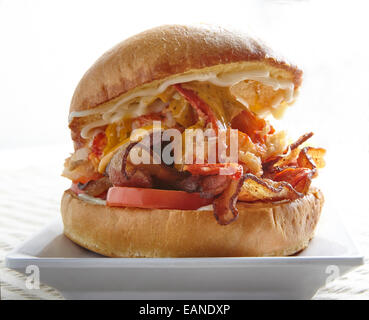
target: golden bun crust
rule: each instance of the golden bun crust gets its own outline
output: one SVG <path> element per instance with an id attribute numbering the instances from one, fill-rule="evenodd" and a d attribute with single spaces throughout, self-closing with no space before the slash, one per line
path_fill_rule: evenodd
<path id="1" fill-rule="evenodd" d="M 301 85 L 302 71 L 275 54 L 274 52 L 259 41 L 254 39 L 247 35 L 232 31 L 216 26 L 203 25 L 199 26 L 173 25 L 164 25 L 140 33 L 125 40 L 114 47 L 99 58 L 84 75 L 77 87 L 71 102 L 70 111 L 80 111 L 93 108 L 113 99 L 131 90 L 158 80 L 163 80 L 171 76 L 216 66 L 235 64 L 243 64 L 243 68 L 248 63 L 270 68 L 271 72 L 281 77 L 293 81 L 296 89 Z"/>
<path id="2" fill-rule="evenodd" d="M 69 190 L 65 191 L 62 199 L 61 208 L 65 235 L 76 243 L 90 250 L 106 256 L 115 257 L 205 257 L 250 256 L 284 256 L 291 255 L 306 248 L 314 233 L 315 228 L 319 219 L 324 200 L 322 192 L 317 189 L 312 189 L 305 197 L 291 202 L 261 203 L 250 204 L 238 201 L 239 218 L 230 225 L 224 226 L 217 224 L 212 211 L 148 209 L 132 208 L 117 208 L 94 204 L 82 200 Z"/>

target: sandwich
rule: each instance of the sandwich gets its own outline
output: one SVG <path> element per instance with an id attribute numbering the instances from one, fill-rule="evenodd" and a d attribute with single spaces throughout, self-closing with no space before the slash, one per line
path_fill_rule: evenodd
<path id="1" fill-rule="evenodd" d="M 276 130 L 277 121 L 295 100 L 302 81 L 302 71 L 276 54 L 264 44 L 246 34 L 214 26 L 165 25 L 151 29 L 124 40 L 100 57 L 84 75 L 76 88 L 70 105 L 69 124 L 75 152 L 65 160 L 63 176 L 71 180 L 71 187 L 63 193 L 61 209 L 65 235 L 74 242 L 87 249 L 108 257 L 202 257 L 285 256 L 294 254 L 307 247 L 314 234 L 324 202 L 323 193 L 311 183 L 323 166 L 325 150 L 308 144 L 313 133 L 309 132 L 293 139 L 289 138 L 284 130 Z"/>

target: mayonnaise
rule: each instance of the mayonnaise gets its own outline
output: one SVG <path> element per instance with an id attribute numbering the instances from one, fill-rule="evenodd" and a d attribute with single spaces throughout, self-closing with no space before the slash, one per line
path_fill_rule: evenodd
<path id="1" fill-rule="evenodd" d="M 106 201 L 102 199 L 98 198 L 96 198 L 92 196 L 86 194 L 82 194 L 82 193 L 77 196 L 82 200 L 83 200 L 92 204 L 101 205 L 106 205 Z"/>
<path id="2" fill-rule="evenodd" d="M 213 205 L 211 204 L 209 205 L 203 206 L 197 209 L 197 211 L 213 211 L 214 209 Z"/>

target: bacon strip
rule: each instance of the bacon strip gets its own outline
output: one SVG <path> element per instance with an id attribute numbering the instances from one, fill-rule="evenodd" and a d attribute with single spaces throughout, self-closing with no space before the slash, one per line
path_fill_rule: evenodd
<path id="1" fill-rule="evenodd" d="M 196 111 L 198 115 L 200 117 L 204 115 L 204 113 L 207 118 L 207 121 L 211 123 L 216 133 L 221 130 L 226 130 L 225 126 L 219 121 L 214 113 L 208 104 L 198 97 L 198 95 L 193 91 L 189 89 L 186 89 L 181 86 L 181 84 L 174 84 L 175 89 L 187 100 Z"/>
<path id="2" fill-rule="evenodd" d="M 111 180 L 114 185 L 119 186 L 145 187 L 162 186 L 166 187 L 174 186 L 181 180 L 188 176 L 188 173 L 180 172 L 173 168 L 168 166 L 163 163 L 157 164 L 153 164 L 153 157 L 159 155 L 154 154 L 153 145 L 153 133 L 152 135 L 145 137 L 150 139 L 150 146 L 148 151 L 150 154 L 151 160 L 149 164 L 143 164 L 133 165 L 127 162 L 129 155 L 132 149 L 141 142 L 134 142 L 129 144 L 121 153 L 114 156 L 109 164 L 108 173 Z M 141 148 L 145 148 L 145 144 L 141 144 Z"/>
<path id="3" fill-rule="evenodd" d="M 121 171 L 126 179 L 130 179 L 130 178 L 134 173 L 134 172 L 129 174 L 127 171 L 127 162 L 130 152 L 139 142 L 134 142 L 130 144 L 129 144 L 125 150 L 123 154 L 122 160 Z"/>
<path id="4" fill-rule="evenodd" d="M 214 197 L 225 191 L 226 189 L 229 185 L 232 179 L 228 176 L 222 175 L 212 175 L 210 176 L 203 176 L 200 182 L 200 187 L 201 197 L 209 199 Z"/>
<path id="5" fill-rule="evenodd" d="M 325 163 L 323 157 L 326 151 L 322 148 L 305 147 L 301 150 L 299 155 L 297 159 L 297 162 L 300 167 L 308 168 L 316 171 L 317 168 L 321 168 L 325 166 Z"/>
<path id="6" fill-rule="evenodd" d="M 316 168 L 312 169 L 304 168 L 294 168 L 288 167 L 275 175 L 273 180 L 277 181 L 281 181 L 289 183 L 295 190 L 303 194 L 306 194 L 310 186 L 312 178 L 316 172 Z"/>
<path id="7" fill-rule="evenodd" d="M 91 180 L 88 182 L 84 184 L 78 183 L 78 188 L 83 191 L 87 194 L 94 197 L 100 195 L 109 189 L 112 185 L 108 177 L 103 177 L 97 180 Z"/>
<path id="8" fill-rule="evenodd" d="M 189 193 L 197 192 L 199 188 L 201 177 L 199 176 L 193 175 L 191 175 L 181 180 L 178 180 L 175 184 L 176 189 L 188 192 Z"/>
<path id="9" fill-rule="evenodd" d="M 238 218 L 238 211 L 236 207 L 237 200 L 243 184 L 245 178 L 244 176 L 238 179 L 232 179 L 229 185 L 219 197 L 215 199 L 213 203 L 214 211 L 214 215 L 217 221 L 221 225 L 226 225 L 234 221 Z"/>
<path id="10" fill-rule="evenodd" d="M 141 141 L 133 142 L 128 145 L 123 154 L 122 164 L 121 171 L 126 178 L 129 179 L 129 175 L 126 170 L 127 166 L 127 161 L 131 150 L 139 144 L 141 148 L 146 149 L 145 147 L 147 147 L 142 143 L 142 139 Z M 150 154 L 151 160 L 157 154 L 154 154 L 153 143 L 153 138 L 154 132 L 149 135 L 144 137 L 143 139 L 150 139 L 150 145 L 148 150 L 147 150 Z M 135 166 L 136 170 L 139 166 Z"/>
<path id="11" fill-rule="evenodd" d="M 92 143 L 91 152 L 93 154 L 97 157 L 100 157 L 103 153 L 103 151 L 107 143 L 107 138 L 105 134 L 105 132 L 99 132 L 94 138 Z"/>
<path id="12" fill-rule="evenodd" d="M 238 179 L 242 176 L 243 172 L 243 166 L 237 163 L 220 163 L 212 164 L 206 163 L 208 164 L 194 164 L 184 165 L 183 170 L 188 170 L 191 174 L 204 176 L 211 175 L 219 175 L 230 176 L 234 179 Z"/>
<path id="13" fill-rule="evenodd" d="M 296 149 L 310 138 L 313 136 L 313 132 L 312 132 L 304 134 L 300 137 L 293 143 L 288 146 L 284 152 L 284 154 L 280 156 L 277 156 L 271 159 L 266 160 L 263 164 L 263 171 L 266 172 L 274 172 L 279 169 L 277 168 L 286 165 L 297 157 L 298 154 Z"/>
<path id="14" fill-rule="evenodd" d="M 245 174 L 245 180 L 238 198 L 241 201 L 258 201 L 256 200 L 265 201 L 276 201 L 285 199 L 294 200 L 300 198 L 305 195 L 295 190 L 289 183 L 284 181 L 278 182 L 273 181 L 268 179 L 261 179 L 250 173 Z"/>
<path id="15" fill-rule="evenodd" d="M 305 142 L 313 136 L 315 134 L 312 132 L 308 133 L 307 133 L 300 137 L 297 141 L 293 143 L 289 146 L 291 150 L 293 150 L 300 146 L 301 144 Z"/>
<path id="16" fill-rule="evenodd" d="M 259 117 L 248 109 L 246 109 L 237 115 L 232 121 L 232 128 L 237 129 L 242 132 L 249 136 L 253 143 L 265 143 L 265 136 L 263 133 L 264 129 L 267 124 L 265 120 Z M 271 127 L 270 132 L 273 132 L 274 128 Z"/>
<path id="17" fill-rule="evenodd" d="M 243 184 L 244 179 L 242 166 L 236 163 L 219 163 L 215 164 L 199 164 L 185 165 L 183 169 L 188 171 L 192 174 L 203 176 L 202 180 L 200 183 L 201 197 L 210 198 L 220 195 L 213 201 L 214 210 L 214 214 L 219 224 L 226 225 L 237 219 L 238 213 L 236 206 L 238 196 Z"/>

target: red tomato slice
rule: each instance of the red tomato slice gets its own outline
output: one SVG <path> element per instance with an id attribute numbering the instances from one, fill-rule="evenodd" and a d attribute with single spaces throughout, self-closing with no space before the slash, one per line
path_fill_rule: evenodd
<path id="1" fill-rule="evenodd" d="M 201 198 L 199 193 L 188 193 L 183 191 L 165 190 L 145 188 L 117 187 L 112 187 L 108 190 L 107 199 L 107 206 L 114 206 L 135 207 L 146 208 L 171 209 L 194 210 L 212 203 L 213 199 L 205 199 Z"/>

